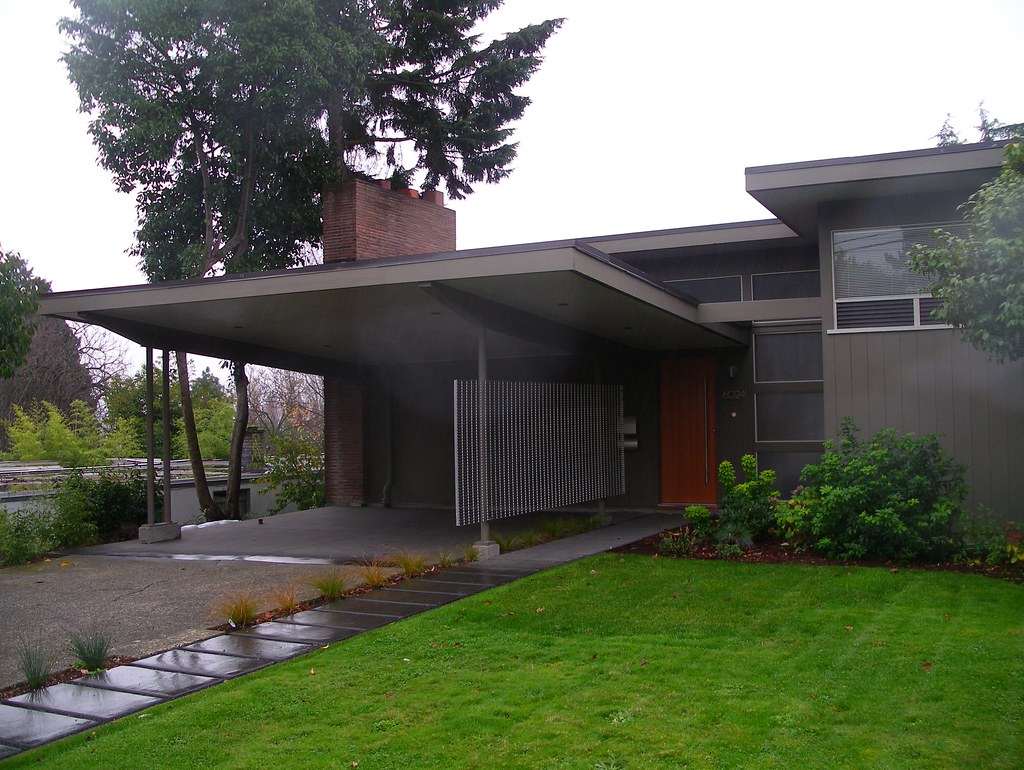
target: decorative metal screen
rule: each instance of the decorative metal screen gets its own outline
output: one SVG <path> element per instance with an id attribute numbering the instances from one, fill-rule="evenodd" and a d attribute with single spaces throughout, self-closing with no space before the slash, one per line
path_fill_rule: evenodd
<path id="1" fill-rule="evenodd" d="M 623 494 L 625 489 L 622 441 L 623 422 L 622 387 L 614 385 L 508 382 L 455 381 L 455 434 L 456 524 L 464 525 Z"/>

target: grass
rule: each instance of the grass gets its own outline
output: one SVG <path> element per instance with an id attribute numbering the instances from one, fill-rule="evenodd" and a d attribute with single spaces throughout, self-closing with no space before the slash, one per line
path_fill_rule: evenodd
<path id="1" fill-rule="evenodd" d="M 298 611 L 302 604 L 299 594 L 299 587 L 294 583 L 286 583 L 273 588 L 270 593 L 275 608 L 281 612 L 287 614 L 293 614 Z"/>
<path id="2" fill-rule="evenodd" d="M 377 561 L 371 561 L 361 565 L 357 569 L 357 575 L 361 581 L 370 587 L 381 587 L 386 585 L 390 582 L 392 575 L 392 569 L 387 564 Z"/>
<path id="3" fill-rule="evenodd" d="M 1018 722 L 1024 706 L 1024 587 L 974 576 L 923 571 L 691 561 L 608 554 L 576 562 L 347 640 L 311 654 L 156 708 L 8 760 L 4 768 L 35 767 L 41 762 L 64 768 L 206 767 L 413 768 L 556 768 L 807 767 L 898 768 L 1020 767 L 1024 738 Z"/>
<path id="4" fill-rule="evenodd" d="M 56 665 L 57 655 L 41 640 L 33 640 L 22 644 L 17 651 L 19 668 L 27 685 L 34 690 L 43 687 Z"/>
<path id="5" fill-rule="evenodd" d="M 100 627 L 95 627 L 83 630 L 69 631 L 69 645 L 71 653 L 75 656 L 78 665 L 88 671 L 98 671 L 103 669 L 110 654 L 111 647 L 113 643 L 113 635 L 107 630 Z"/>
<path id="6" fill-rule="evenodd" d="M 458 563 L 458 559 L 456 555 L 448 551 L 443 551 L 438 553 L 436 560 L 436 565 L 442 569 L 447 569 L 453 567 Z"/>
<path id="7" fill-rule="evenodd" d="M 328 601 L 333 601 L 341 598 L 348 589 L 345 573 L 340 569 L 335 567 L 322 570 L 318 572 L 310 578 L 309 583 L 314 588 Z"/>
<path id="8" fill-rule="evenodd" d="M 427 567 L 427 560 L 425 556 L 419 553 L 403 552 L 397 552 L 389 557 L 389 561 L 400 570 L 405 577 L 414 577 L 423 573 Z"/>
<path id="9" fill-rule="evenodd" d="M 247 591 L 230 593 L 216 603 L 214 610 L 217 615 L 224 618 L 230 624 L 237 627 L 252 625 L 258 616 L 258 603 L 254 593 Z"/>

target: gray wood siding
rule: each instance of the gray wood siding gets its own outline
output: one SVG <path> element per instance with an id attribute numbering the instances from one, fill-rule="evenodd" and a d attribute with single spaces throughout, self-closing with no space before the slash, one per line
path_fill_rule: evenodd
<path id="1" fill-rule="evenodd" d="M 1020 519 L 1024 487 L 1024 475 L 1019 468 L 1024 458 L 1024 362 L 996 364 L 961 340 L 956 330 L 915 331 L 824 335 L 825 418 L 827 436 L 834 436 L 843 417 L 850 415 L 866 437 L 884 428 L 894 428 L 903 433 L 941 433 L 943 443 L 958 461 L 968 466 L 967 481 L 972 491 L 967 506 L 982 504 L 993 509 L 998 520 Z"/>

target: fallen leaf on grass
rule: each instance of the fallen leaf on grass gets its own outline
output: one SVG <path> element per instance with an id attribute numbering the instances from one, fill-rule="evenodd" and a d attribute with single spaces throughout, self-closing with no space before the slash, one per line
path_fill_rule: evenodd
<path id="1" fill-rule="evenodd" d="M 545 609 L 542 605 L 542 607 L 538 607 L 536 610 L 537 613 L 542 613 L 546 610 Z"/>
<path id="2" fill-rule="evenodd" d="M 854 627 L 852 626 L 846 626 L 844 627 L 847 632 L 852 632 L 854 629 Z"/>
<path id="3" fill-rule="evenodd" d="M 672 597 L 676 600 L 680 600 L 680 596 L 678 593 L 674 593 Z"/>
<path id="4" fill-rule="evenodd" d="M 350 763 L 350 767 L 355 768 L 359 766 L 359 762 L 357 761 L 353 761 Z"/>
<path id="5" fill-rule="evenodd" d="M 393 699 L 396 697 L 395 694 L 391 693 L 387 693 L 386 696 L 387 699 Z"/>
<path id="6" fill-rule="evenodd" d="M 922 664 L 921 668 L 924 670 L 930 670 L 933 666 L 933 664 L 929 662 L 926 662 Z"/>
<path id="7" fill-rule="evenodd" d="M 817 695 L 811 692 L 810 697 L 813 700 L 817 700 Z"/>
<path id="8" fill-rule="evenodd" d="M 889 571 L 893 574 L 895 574 L 899 572 L 899 568 L 893 568 Z"/>
<path id="9" fill-rule="evenodd" d="M 641 659 L 640 662 L 640 666 L 644 666 L 648 665 L 648 661 L 645 659 Z"/>
<path id="10" fill-rule="evenodd" d="M 945 619 L 947 622 L 951 620 L 951 619 L 950 615 L 946 614 L 945 617 Z"/>
<path id="11" fill-rule="evenodd" d="M 314 668 L 311 668 L 309 671 L 309 675 L 311 675 L 311 676 L 316 674 L 316 672 Z"/>

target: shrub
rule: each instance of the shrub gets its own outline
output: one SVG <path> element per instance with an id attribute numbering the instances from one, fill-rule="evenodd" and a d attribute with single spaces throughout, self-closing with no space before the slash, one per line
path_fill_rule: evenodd
<path id="1" fill-rule="evenodd" d="M 113 640 L 112 634 L 106 629 L 97 626 L 83 631 L 69 631 L 69 645 L 71 653 L 75 656 L 78 666 L 90 672 L 98 671 L 103 669 L 109 656 Z"/>
<path id="2" fill-rule="evenodd" d="M 773 470 L 757 471 L 756 457 L 746 453 L 740 461 L 745 481 L 738 484 L 733 464 L 724 460 L 719 466 L 719 480 L 725 490 L 720 512 L 720 524 L 724 527 L 740 527 L 748 531 L 755 540 L 759 540 L 768 534 L 775 524 L 775 505 L 780 495 L 774 488 L 776 476 Z"/>
<path id="3" fill-rule="evenodd" d="M 276 514 L 293 502 L 299 511 L 326 506 L 326 493 L 324 485 L 324 465 L 322 440 L 300 433 L 277 434 L 268 440 L 267 448 L 261 448 L 258 459 L 266 465 L 267 469 L 261 481 L 260 495 L 276 489 L 277 494 L 274 506 L 269 510 L 269 514 Z"/>
<path id="4" fill-rule="evenodd" d="M 689 556 L 694 552 L 698 539 L 692 531 L 687 528 L 666 532 L 661 535 L 658 544 L 658 553 L 663 556 Z"/>
<path id="5" fill-rule="evenodd" d="M 22 564 L 37 558 L 52 547 L 52 537 L 47 519 L 32 511 L 21 511 L 11 512 L 0 506 L 0 563 L 7 565 Z"/>
<path id="6" fill-rule="evenodd" d="M 475 562 L 479 559 L 479 554 L 474 545 L 469 545 L 465 547 L 463 554 L 463 560 L 466 562 Z"/>
<path id="7" fill-rule="evenodd" d="M 866 442 L 857 437 L 858 428 L 846 417 L 837 442 L 829 441 L 819 463 L 806 466 L 802 475 L 805 485 L 783 509 L 782 527 L 833 558 L 849 559 L 913 560 L 923 558 L 948 558 L 956 539 L 955 526 L 961 515 L 960 505 L 966 494 L 964 467 L 951 458 L 940 445 L 937 436 L 899 436 L 893 429 L 882 430 Z"/>
<path id="8" fill-rule="evenodd" d="M 714 535 L 718 528 L 718 524 L 707 507 L 698 505 L 691 505 L 685 509 L 684 514 L 689 522 L 690 526 L 696 535 L 702 539 L 709 539 Z"/>
<path id="9" fill-rule="evenodd" d="M 334 601 L 342 597 L 345 593 L 347 589 L 347 582 L 344 572 L 338 568 L 329 568 L 315 574 L 310 580 L 310 585 L 320 592 L 323 597 L 329 601 Z"/>
<path id="10" fill-rule="evenodd" d="M 734 543 L 726 542 L 721 542 L 716 547 L 717 556 L 722 559 L 736 558 L 742 556 L 745 550 L 740 546 Z"/>
<path id="11" fill-rule="evenodd" d="M 138 526 L 147 521 L 147 499 L 145 478 L 142 473 L 125 469 L 104 469 L 97 478 L 88 478 L 79 471 L 72 472 L 59 486 L 52 498 L 54 517 L 52 525 L 55 544 L 68 547 L 89 544 L 97 540 L 108 542 L 127 539 L 136 536 Z M 162 498 L 158 492 L 158 503 Z"/>

